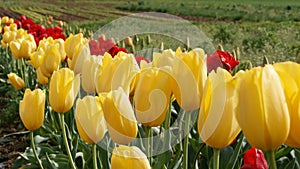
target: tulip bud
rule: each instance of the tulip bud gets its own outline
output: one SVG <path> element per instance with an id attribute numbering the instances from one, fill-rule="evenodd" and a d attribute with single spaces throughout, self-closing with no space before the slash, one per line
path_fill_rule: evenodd
<path id="1" fill-rule="evenodd" d="M 278 74 L 282 83 L 286 98 L 288 107 L 289 108 L 290 124 L 290 131 L 287 139 L 284 143 L 292 147 L 300 148 L 300 139 L 299 135 L 300 125 L 300 109 L 299 105 L 300 99 L 299 91 L 300 87 L 300 78 L 299 80 L 300 72 L 300 66 L 298 63 L 290 62 L 281 62 L 283 63 L 278 63 L 274 64 L 274 68 Z"/>
<path id="2" fill-rule="evenodd" d="M 88 96 L 86 96 L 82 99 L 78 99 L 76 103 L 75 117 L 76 123 L 77 128 L 80 136 L 84 141 L 91 144 L 95 144 L 100 141 L 101 141 L 104 136 L 106 128 L 104 117 L 101 105 L 98 97 Z"/>
<path id="3" fill-rule="evenodd" d="M 240 128 L 237 121 L 235 117 L 235 105 L 237 100 L 234 96 L 235 82 L 232 77 L 230 73 L 226 70 L 218 67 L 217 72 L 212 71 L 209 75 L 205 85 L 202 102 L 201 103 L 198 120 L 198 132 L 201 138 L 205 143 L 214 148 L 222 148 L 228 146 L 240 132 Z"/>
<path id="4" fill-rule="evenodd" d="M 50 76 L 54 71 L 59 69 L 59 66 L 61 61 L 60 54 L 56 45 L 50 44 L 52 45 L 49 45 L 45 52 L 45 53 L 42 65 L 41 66 L 41 70 L 42 72 L 45 76 L 50 77 Z"/>
<path id="5" fill-rule="evenodd" d="M 134 140 L 136 138 L 137 132 L 138 131 L 137 124 L 133 110 L 127 95 L 126 95 L 124 91 L 121 87 L 117 90 L 113 90 L 108 93 L 104 101 L 103 102 L 103 106 L 104 116 L 107 123 L 107 126 L 109 134 L 113 141 L 119 144 L 127 144 Z"/>
<path id="6" fill-rule="evenodd" d="M 44 85 L 47 84 L 48 84 L 48 77 L 43 74 L 41 70 L 41 68 L 39 68 L 36 70 L 37 78 L 39 83 Z"/>
<path id="7" fill-rule="evenodd" d="M 171 87 L 175 97 L 178 103 L 184 110 L 189 111 L 193 110 L 198 109 L 201 101 L 201 96 L 203 92 L 204 85 L 207 78 L 206 56 L 202 49 L 194 49 L 190 52 L 186 53 L 181 52 L 180 47 L 175 53 L 174 61 L 173 59 L 172 64 L 173 71 L 172 75 L 176 82 L 172 84 Z"/>
<path id="8" fill-rule="evenodd" d="M 115 147 L 112 154 L 111 161 L 111 169 L 151 169 L 150 163 L 149 162 L 146 156 L 138 147 L 132 146 L 126 146 L 120 145 L 119 147 Z"/>
<path id="9" fill-rule="evenodd" d="M 171 93 L 172 92 L 169 86 L 170 86 L 172 78 L 168 70 L 156 68 L 146 68 L 139 73 L 137 77 L 134 94 L 134 103 L 136 110 L 136 114 L 137 120 L 143 124 L 144 126 L 148 126 L 153 127 L 161 125 L 165 119 L 166 113 L 169 106 Z"/>
<path id="10" fill-rule="evenodd" d="M 40 128 L 43 123 L 44 119 L 44 110 L 46 97 L 45 94 L 45 90 L 37 89 L 33 91 L 29 90 L 31 89 L 26 89 L 23 98 L 24 99 L 20 101 L 19 112 L 21 119 L 24 125 L 27 129 L 32 131 L 37 129 Z"/>
<path id="11" fill-rule="evenodd" d="M 133 46 L 132 38 L 130 37 L 126 37 L 125 42 L 127 46 Z"/>
<path id="12" fill-rule="evenodd" d="M 79 91 L 80 83 L 80 77 L 78 76 L 74 77 L 74 72 L 71 70 L 67 68 L 63 68 L 59 70 L 54 72 L 51 78 L 49 88 L 49 99 L 51 107 L 57 112 L 60 113 L 64 113 L 68 111 L 72 108 L 74 100 L 76 97 Z"/>
<path id="13" fill-rule="evenodd" d="M 8 23 L 9 21 L 9 17 L 7 16 L 5 16 L 1 18 L 1 23 L 4 24 Z"/>
<path id="14" fill-rule="evenodd" d="M 103 65 L 99 68 L 97 74 L 96 87 L 97 93 L 107 92 L 118 89 L 120 87 L 122 87 L 127 94 L 129 94 L 131 89 L 131 85 L 135 75 L 138 71 L 139 69 L 135 59 L 133 55 L 124 53 L 125 52 L 119 52 L 114 58 L 109 54 L 107 52 L 104 56 L 102 61 Z"/>
<path id="15" fill-rule="evenodd" d="M 24 86 L 24 80 L 20 77 L 14 73 L 10 73 L 7 75 L 10 82 L 15 89 L 20 90 L 23 88 L 24 88 L 25 84 Z"/>
<path id="16" fill-rule="evenodd" d="M 248 142 L 255 147 L 267 151 L 274 150 L 285 142 L 289 133 L 290 127 L 290 119 L 286 100 L 279 76 L 274 69 L 272 65 L 268 65 L 263 68 L 261 67 L 257 67 L 245 72 L 236 73 L 237 81 L 237 95 L 238 100 L 236 110 L 236 118 Z"/>
<path id="17" fill-rule="evenodd" d="M 243 167 L 242 165 L 241 169 L 267 169 L 269 168 L 266 160 L 262 151 L 253 147 L 251 149 L 247 150 L 245 154 L 244 155 L 244 159 L 243 157 L 244 162 Z"/>
<path id="18" fill-rule="evenodd" d="M 81 83 L 82 81 L 82 87 L 86 92 L 92 94 L 90 93 L 95 93 L 96 89 L 96 85 L 95 84 L 98 67 L 100 66 L 101 62 L 100 57 L 95 56 L 91 55 L 93 56 L 88 56 L 84 62 L 82 68 L 82 72 L 81 79 L 82 77 Z"/>

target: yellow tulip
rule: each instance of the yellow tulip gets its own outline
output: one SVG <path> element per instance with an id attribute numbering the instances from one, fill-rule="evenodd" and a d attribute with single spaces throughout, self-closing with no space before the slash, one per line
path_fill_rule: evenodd
<path id="1" fill-rule="evenodd" d="M 127 144 L 134 140 L 136 138 L 137 132 L 138 131 L 136 119 L 131 105 L 128 97 L 122 88 L 117 89 L 119 90 L 113 90 L 109 92 L 103 102 L 103 107 L 104 115 L 106 122 L 109 134 L 113 141 L 119 144 Z"/>
<path id="2" fill-rule="evenodd" d="M 127 54 L 123 52 L 119 52 L 114 58 L 109 54 L 107 52 L 104 56 L 102 61 L 103 65 L 98 69 L 96 83 L 96 87 L 97 93 L 107 92 L 118 89 L 121 86 L 128 95 L 130 92 L 132 83 L 135 76 L 139 69 L 135 59 L 133 55 L 131 54 Z"/>
<path id="3" fill-rule="evenodd" d="M 153 59 L 152 64 L 155 68 L 156 67 L 171 66 L 175 56 L 175 52 L 170 49 L 166 50 L 165 50 L 161 53 L 153 53 Z"/>
<path id="4" fill-rule="evenodd" d="M 33 51 L 35 51 L 36 47 L 36 43 L 35 43 L 33 35 L 29 34 L 24 34 L 23 37 L 17 39 L 10 42 L 10 48 L 13 55 L 16 59 L 24 58 L 28 59 Z"/>
<path id="5" fill-rule="evenodd" d="M 68 111 L 72 108 L 74 101 L 78 93 L 80 85 L 80 78 L 81 77 L 77 76 L 74 77 L 74 72 L 71 70 L 67 68 L 63 68 L 59 70 L 54 72 L 50 80 L 49 95 L 49 99 L 51 107 L 57 112 L 60 113 L 64 113 Z"/>
<path id="6" fill-rule="evenodd" d="M 72 34 L 67 38 L 64 44 L 65 50 L 68 57 L 68 64 L 70 69 L 74 71 L 75 74 L 77 74 L 81 73 L 83 61 L 85 60 L 87 56 L 90 56 L 90 51 L 88 41 L 86 38 L 84 38 L 82 33 L 81 33 L 74 35 Z"/>
<path id="7" fill-rule="evenodd" d="M 119 147 L 115 147 L 112 153 L 111 162 L 111 169 L 151 169 L 150 163 L 149 162 L 146 156 L 138 147 L 132 146 L 126 146 L 120 145 Z"/>
<path id="8" fill-rule="evenodd" d="M 104 136 L 106 128 L 103 111 L 98 97 L 88 96 L 86 96 L 82 99 L 78 99 L 76 103 L 75 117 L 76 123 L 77 128 L 80 136 L 85 142 L 92 144 L 94 144 L 100 141 L 101 141 Z"/>
<path id="9" fill-rule="evenodd" d="M 224 69 L 218 68 L 216 72 L 212 71 L 209 75 L 204 89 L 203 98 L 200 107 L 199 115 L 198 120 L 198 132 L 201 138 L 205 143 L 214 148 L 222 148 L 228 146 L 240 132 L 240 128 L 235 117 L 234 107 L 236 104 L 236 99 L 234 96 L 235 83 L 231 75 L 228 71 Z"/>
<path id="10" fill-rule="evenodd" d="M 170 74 L 170 70 L 156 68 L 154 67 L 152 68 L 148 68 L 144 69 L 138 74 L 134 94 L 134 103 L 136 110 L 136 114 L 137 120 L 143 124 L 143 125 L 153 127 L 158 126 L 162 124 L 165 118 L 167 110 L 169 106 L 171 94 L 172 92 L 170 86 L 172 78 Z"/>
<path id="11" fill-rule="evenodd" d="M 24 80 L 20 77 L 14 73 L 10 73 L 7 75 L 10 82 L 15 89 L 20 90 L 23 88 L 24 88 L 25 84 L 24 86 Z"/>
<path id="12" fill-rule="evenodd" d="M 88 59 L 88 58 L 91 54 L 90 53 L 89 44 L 87 43 L 83 43 L 85 44 L 79 44 L 81 45 L 77 48 L 79 49 L 73 49 L 77 51 L 76 52 L 72 58 L 73 59 L 68 59 L 68 64 L 70 69 L 74 71 L 75 75 L 76 74 L 82 73 L 82 69 L 84 61 Z"/>
<path id="13" fill-rule="evenodd" d="M 8 23 L 9 21 L 9 17 L 7 16 L 5 16 L 1 18 L 1 23 L 4 24 Z"/>
<path id="14" fill-rule="evenodd" d="M 36 69 L 38 69 L 42 64 L 44 57 L 45 53 L 44 49 L 40 48 L 40 44 L 41 44 L 40 42 L 38 50 L 32 53 L 31 52 L 29 63 Z"/>
<path id="15" fill-rule="evenodd" d="M 300 65 L 296 63 L 292 62 L 285 62 L 281 63 L 278 63 L 274 64 L 274 68 L 280 77 L 284 90 L 289 110 L 290 120 L 290 131 L 287 139 L 284 144 L 290 145 L 288 146 L 300 148 L 300 139 L 299 135 L 300 125 L 300 106 L 299 108 L 300 96 L 299 94 L 300 90 L 300 78 L 299 80 L 300 74 Z"/>
<path id="16" fill-rule="evenodd" d="M 35 130 L 39 128 L 40 128 L 43 123 L 44 119 L 44 110 L 46 97 L 45 94 L 45 90 L 37 89 L 36 89 L 32 91 L 30 89 L 26 89 L 23 98 L 24 99 L 20 101 L 19 112 L 21 119 L 25 127 L 29 130 Z"/>
<path id="17" fill-rule="evenodd" d="M 49 81 L 47 76 L 46 76 L 42 73 L 41 68 L 39 68 L 36 70 L 37 78 L 39 83 L 44 85 L 49 83 L 47 82 Z"/>
<path id="18" fill-rule="evenodd" d="M 251 145 L 257 148 L 267 151 L 274 150 L 279 146 L 284 143 L 288 135 L 290 127 L 290 119 L 286 100 L 279 76 L 271 65 L 268 65 L 263 68 L 258 67 L 237 75 L 238 80 L 237 87 L 237 94 L 238 102 L 236 110 L 236 118 L 246 138 Z"/>
<path id="19" fill-rule="evenodd" d="M 51 74 L 55 71 L 59 69 L 60 61 L 61 63 L 60 53 L 56 45 L 50 44 L 49 45 L 47 49 L 46 49 L 43 61 L 41 67 L 40 65 L 41 71 L 45 76 L 50 77 Z"/>
<path id="20" fill-rule="evenodd" d="M 84 60 L 82 68 L 82 72 L 81 76 L 82 80 L 81 79 L 82 85 L 83 90 L 90 94 L 95 93 L 96 89 L 96 87 L 95 83 L 98 67 L 100 66 L 101 62 L 101 57 L 90 55 L 92 56 L 87 56 L 87 59 Z"/>
<path id="21" fill-rule="evenodd" d="M 198 48 L 186 53 L 181 52 L 180 47 L 175 53 L 175 57 L 172 63 L 173 73 L 173 78 L 175 79 L 175 83 L 171 86 L 175 97 L 178 103 L 184 110 L 189 111 L 193 110 L 198 109 L 201 101 L 201 97 L 207 76 L 206 57 L 203 50 Z"/>

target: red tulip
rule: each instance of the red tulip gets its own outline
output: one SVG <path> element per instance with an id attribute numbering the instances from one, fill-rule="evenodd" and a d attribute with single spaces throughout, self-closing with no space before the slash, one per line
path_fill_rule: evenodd
<path id="1" fill-rule="evenodd" d="M 243 169 L 268 169 L 268 165 L 264 157 L 264 155 L 262 151 L 253 147 L 251 149 L 247 150 L 245 154 L 244 155 L 244 165 L 240 168 Z"/>
<path id="2" fill-rule="evenodd" d="M 211 70 L 216 70 L 217 67 L 222 67 L 222 64 L 224 68 L 229 71 L 233 70 L 234 67 L 239 64 L 239 61 L 235 59 L 233 55 L 232 56 L 230 52 L 225 52 L 220 50 L 216 50 L 211 56 L 209 55 L 208 54 L 207 60 L 207 64 L 208 72 L 213 71 Z"/>

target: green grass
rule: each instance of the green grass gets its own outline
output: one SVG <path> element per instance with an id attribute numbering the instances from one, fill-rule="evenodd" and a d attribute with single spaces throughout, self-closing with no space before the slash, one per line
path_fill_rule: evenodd
<path id="1" fill-rule="evenodd" d="M 181 16 L 190 16 L 199 17 L 210 18 L 218 20 L 235 21 L 251 21 L 255 22 L 260 21 L 272 21 L 276 22 L 285 21 L 299 21 L 299 16 L 300 2 L 298 1 L 283 2 L 279 0 L 270 1 L 258 1 L 244 0 L 240 1 L 236 0 L 232 1 L 228 0 L 221 1 L 215 0 L 207 1 L 209 0 L 196 1 L 192 0 L 186 1 L 181 1 L 177 0 L 173 1 L 161 1 L 163 0 L 145 1 L 142 0 L 134 2 L 129 1 L 126 3 L 122 4 L 117 7 L 118 9 L 134 11 L 153 11 L 160 12 L 169 13 Z"/>

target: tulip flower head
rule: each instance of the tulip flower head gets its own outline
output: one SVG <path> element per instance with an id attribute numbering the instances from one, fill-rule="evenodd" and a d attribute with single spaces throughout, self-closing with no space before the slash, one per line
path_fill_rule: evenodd
<path id="1" fill-rule="evenodd" d="M 55 72 L 54 70 L 54 72 L 52 76 L 50 81 L 49 92 L 49 99 L 51 107 L 57 112 L 60 113 L 64 113 L 68 111 L 72 108 L 74 101 L 78 93 L 80 85 L 80 78 L 78 75 L 74 77 L 74 72 L 71 70 L 67 68 L 63 68 Z"/>
<path id="2" fill-rule="evenodd" d="M 178 103 L 184 110 L 189 111 L 193 110 L 198 109 L 201 101 L 201 97 L 206 79 L 207 79 L 206 56 L 203 50 L 198 48 L 193 50 L 189 52 L 181 52 L 180 48 L 175 52 L 175 56 L 172 62 L 172 75 L 175 81 L 171 86 L 174 95 Z"/>
<path id="3" fill-rule="evenodd" d="M 237 100 L 234 96 L 235 82 L 232 77 L 230 73 L 226 70 L 218 67 L 217 72 L 212 71 L 209 75 L 204 89 L 203 97 L 199 113 L 198 122 L 198 131 L 201 139 L 207 144 L 212 147 L 217 148 L 222 148 L 229 145 L 240 132 L 240 128 L 234 114 L 235 113 L 234 108 Z"/>
<path id="4" fill-rule="evenodd" d="M 151 169 L 150 163 L 149 162 L 146 156 L 138 147 L 132 146 L 126 146 L 120 145 L 119 147 L 115 147 L 112 154 L 111 161 L 111 169 Z"/>
<path id="5" fill-rule="evenodd" d="M 26 89 L 23 98 L 24 99 L 20 101 L 19 112 L 21 119 L 24 125 L 27 129 L 32 131 L 37 129 L 40 128 L 44 121 L 44 110 L 46 97 L 45 94 L 45 90 L 37 89 L 36 89 L 32 91 L 30 89 Z"/>
<path id="6" fill-rule="evenodd" d="M 243 157 L 244 162 L 243 167 L 242 165 L 241 169 L 267 169 L 269 168 L 266 160 L 262 151 L 253 147 L 251 149 L 247 150 L 245 154 L 244 155 L 244 159 Z"/>
<path id="7" fill-rule="evenodd" d="M 299 135 L 300 125 L 300 106 L 299 108 L 300 96 L 299 94 L 300 90 L 300 78 L 299 80 L 300 74 L 300 66 L 298 63 L 290 62 L 281 62 L 283 63 L 278 63 L 274 64 L 274 68 L 279 75 L 281 81 L 283 86 L 289 110 L 290 122 L 290 131 L 287 139 L 284 143 L 292 147 L 300 148 L 300 139 Z"/>
<path id="8" fill-rule="evenodd" d="M 279 146 L 284 143 L 287 138 L 290 128 L 290 119 L 286 100 L 280 78 L 271 64 L 264 67 L 257 67 L 243 73 L 236 74 L 237 80 L 237 95 L 238 101 L 236 109 L 236 118 L 246 138 L 251 145 L 255 147 L 266 151 L 275 150 Z"/>
<path id="9" fill-rule="evenodd" d="M 101 59 L 102 57 L 92 55 L 90 56 L 85 56 L 87 57 L 83 62 L 81 77 L 82 87 L 84 91 L 90 94 L 92 94 L 96 92 L 96 85 L 95 83 L 98 69 L 101 65 L 102 60 Z"/>
<path id="10" fill-rule="evenodd" d="M 95 144 L 100 141 L 101 141 L 104 136 L 106 129 L 106 128 L 103 111 L 98 97 L 88 96 L 86 96 L 82 99 L 78 99 L 76 103 L 75 118 L 78 131 L 81 138 L 86 142 L 91 144 Z"/>
<path id="11" fill-rule="evenodd" d="M 134 103 L 136 110 L 137 121 L 141 122 L 144 126 L 149 126 L 153 127 L 158 126 L 162 124 L 165 118 L 167 110 L 169 106 L 171 94 L 172 92 L 169 86 L 170 86 L 172 78 L 170 74 L 171 69 L 169 71 L 165 69 L 152 67 L 153 68 L 146 68 L 141 71 L 137 76 L 136 83 L 134 93 Z"/>
<path id="12" fill-rule="evenodd" d="M 10 82 L 15 89 L 20 90 L 23 88 L 24 88 L 25 84 L 24 85 L 24 80 L 20 77 L 14 73 L 9 73 L 7 76 Z"/>
<path id="13" fill-rule="evenodd" d="M 132 106 L 129 101 L 128 96 L 121 87 L 116 90 L 113 90 L 109 92 L 103 102 L 103 107 L 104 115 L 106 122 L 109 134 L 113 141 L 119 144 L 127 144 L 134 140 L 136 137 L 138 129 L 137 127 L 137 123 Z"/>
<path id="14" fill-rule="evenodd" d="M 136 74 L 139 70 L 139 68 L 133 55 L 131 54 L 127 54 L 123 52 L 119 52 L 114 58 L 109 54 L 107 52 L 104 56 L 102 62 L 102 66 L 98 69 L 96 81 L 96 87 L 97 93 L 107 92 L 118 89 L 120 87 L 122 87 L 127 94 L 129 94 L 131 90 L 131 86 L 134 78 Z"/>

